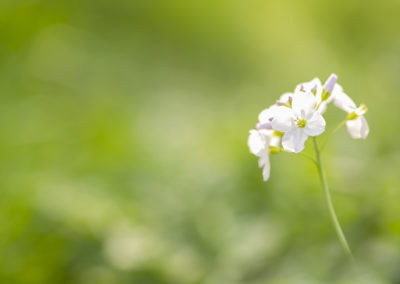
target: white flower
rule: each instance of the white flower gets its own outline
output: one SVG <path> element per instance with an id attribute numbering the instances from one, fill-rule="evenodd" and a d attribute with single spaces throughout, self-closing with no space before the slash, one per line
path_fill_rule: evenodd
<path id="1" fill-rule="evenodd" d="M 364 115 L 367 111 L 367 106 L 361 104 L 358 108 L 352 99 L 348 95 L 343 92 L 339 92 L 335 94 L 333 99 L 334 105 L 338 107 L 348 113 L 346 124 L 348 131 L 352 138 L 357 139 L 361 138 L 365 139 L 369 133 L 369 127 Z"/>
<path id="2" fill-rule="evenodd" d="M 260 129 L 262 130 L 250 130 L 250 135 L 248 139 L 248 145 L 250 149 L 250 152 L 259 157 L 259 167 L 263 167 L 263 177 L 264 181 L 267 181 L 270 175 L 270 162 L 269 158 L 270 152 L 270 146 L 279 147 L 280 140 L 279 136 L 274 135 L 274 131 L 272 130 Z"/>
<path id="3" fill-rule="evenodd" d="M 304 148 L 304 144 L 308 137 L 309 136 L 319 136 L 325 129 L 325 120 L 319 112 L 315 110 L 317 103 L 317 99 L 312 92 L 302 92 L 300 90 L 294 94 L 292 100 L 291 107 L 280 106 L 275 116 L 271 122 L 272 129 L 285 133 L 282 139 L 282 144 L 284 149 L 289 152 L 300 153 Z"/>

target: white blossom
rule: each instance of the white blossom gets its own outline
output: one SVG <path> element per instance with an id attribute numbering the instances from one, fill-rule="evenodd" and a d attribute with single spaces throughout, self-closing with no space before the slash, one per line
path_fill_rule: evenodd
<path id="1" fill-rule="evenodd" d="M 256 126 L 256 130 L 250 130 L 250 135 L 248 140 L 248 144 L 251 152 L 259 158 L 259 166 L 263 168 L 263 176 L 264 180 L 268 180 L 270 173 L 270 163 L 269 156 L 273 153 L 277 153 L 281 152 L 280 143 L 285 151 L 299 153 L 305 148 L 305 142 L 309 136 L 318 136 L 324 132 L 326 123 L 322 115 L 326 110 L 329 103 L 332 102 L 337 106 L 348 113 L 346 123 L 348 131 L 353 138 L 366 138 L 369 132 L 369 128 L 364 115 L 367 111 L 366 105 L 356 106 L 354 102 L 343 92 L 343 88 L 337 83 L 338 76 L 332 73 L 323 85 L 317 77 L 310 81 L 298 84 L 293 92 L 284 93 L 276 102 L 277 103 L 265 109 L 259 114 Z"/>
<path id="2" fill-rule="evenodd" d="M 364 140 L 368 136 L 369 132 L 369 127 L 364 115 L 367 111 L 367 107 L 362 104 L 358 108 L 352 99 L 348 95 L 343 92 L 339 92 L 334 95 L 333 101 L 334 105 L 348 113 L 347 119 L 346 123 L 347 129 L 352 138 L 357 139 L 363 138 Z"/>
<path id="3" fill-rule="evenodd" d="M 290 107 L 284 106 L 280 106 L 276 115 L 271 122 L 271 125 L 274 130 L 284 133 L 282 140 L 283 147 L 286 151 L 298 153 L 304 149 L 304 144 L 308 137 L 309 136 L 317 136 L 324 132 L 325 128 L 325 121 L 321 114 L 314 108 L 317 106 L 317 99 L 313 93 L 309 92 L 305 92 L 298 90 L 293 96 L 291 105 Z"/>

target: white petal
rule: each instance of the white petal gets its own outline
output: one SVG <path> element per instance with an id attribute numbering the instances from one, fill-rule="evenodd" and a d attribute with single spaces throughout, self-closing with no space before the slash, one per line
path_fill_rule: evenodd
<path id="1" fill-rule="evenodd" d="M 317 112 L 318 110 L 318 113 L 323 114 L 326 112 L 328 103 L 328 100 L 324 101 L 319 105 Z"/>
<path id="2" fill-rule="evenodd" d="M 296 94 L 293 98 L 292 105 L 292 109 L 294 113 L 298 116 L 303 117 L 304 113 L 306 115 L 310 113 L 312 113 L 316 103 L 316 99 L 314 95 L 312 93 L 308 92 L 306 93 L 300 93 Z"/>
<path id="3" fill-rule="evenodd" d="M 340 93 L 343 93 L 343 89 L 341 85 L 337 83 L 336 83 L 330 97 L 326 100 L 329 102 L 332 101 L 335 96 L 335 95 L 339 94 L 340 97 Z"/>
<path id="4" fill-rule="evenodd" d="M 261 112 L 258 117 L 260 122 L 261 123 L 265 123 L 270 122 L 270 119 L 277 115 L 278 110 L 278 106 L 274 105 L 266 109 Z"/>
<path id="5" fill-rule="evenodd" d="M 298 128 L 297 127 L 292 130 L 284 134 L 282 141 L 283 148 L 288 152 L 293 152 L 297 153 L 301 152 L 304 148 L 304 144 L 308 137 L 303 130 L 304 129 Z"/>
<path id="6" fill-rule="evenodd" d="M 267 149 L 267 151 L 272 142 L 271 141 L 274 136 L 274 130 L 270 129 L 261 129 L 257 131 L 262 135 L 265 142 L 265 145 Z"/>
<path id="7" fill-rule="evenodd" d="M 364 139 L 368 136 L 369 132 L 369 127 L 367 122 L 363 115 L 353 120 L 350 120 L 346 121 L 347 128 L 352 138 L 357 139 L 363 138 Z"/>
<path id="8" fill-rule="evenodd" d="M 293 98 L 294 94 L 292 93 L 285 93 L 281 95 L 279 100 L 277 101 L 281 104 L 289 104 L 289 100 L 291 100 Z"/>
<path id="9" fill-rule="evenodd" d="M 274 131 L 270 129 L 262 129 L 258 131 L 260 133 L 265 136 L 266 136 L 267 139 L 271 139 L 272 135 L 273 135 Z"/>
<path id="10" fill-rule="evenodd" d="M 360 135 L 361 133 L 361 138 L 366 139 L 369 133 L 369 126 L 367 122 L 367 121 L 364 116 L 361 116 L 360 118 L 362 122 L 361 132 Z"/>
<path id="11" fill-rule="evenodd" d="M 282 132 L 286 132 L 290 130 L 293 125 L 293 113 L 291 109 L 287 107 L 281 106 L 278 111 L 277 114 L 273 120 L 272 119 L 271 125 L 273 129 Z"/>
<path id="12" fill-rule="evenodd" d="M 263 135 L 258 131 L 254 130 L 250 130 L 250 135 L 248 139 L 248 145 L 251 153 L 258 156 L 264 151 L 266 150 L 266 139 L 264 135 Z"/>
<path id="13" fill-rule="evenodd" d="M 270 146 L 280 147 L 281 137 L 276 135 L 272 135 L 270 142 Z"/>
<path id="14" fill-rule="evenodd" d="M 333 95 L 332 93 L 333 99 L 333 101 L 334 105 L 348 113 L 350 113 L 354 111 L 357 108 L 355 103 L 354 102 L 348 95 L 341 91 L 337 91 L 337 92 L 334 91 Z"/>
<path id="15" fill-rule="evenodd" d="M 314 112 L 313 116 L 308 120 L 307 121 L 306 127 L 304 128 L 304 132 L 309 136 L 317 136 L 323 133 L 324 132 L 326 123 L 322 115 L 317 112 Z"/>
<path id="16" fill-rule="evenodd" d="M 261 159 L 265 160 L 263 161 L 263 165 L 264 165 L 262 173 L 263 173 L 263 180 L 266 181 L 269 179 L 270 175 L 270 163 L 269 156 L 265 156 L 261 158 L 260 157 L 260 161 Z"/>

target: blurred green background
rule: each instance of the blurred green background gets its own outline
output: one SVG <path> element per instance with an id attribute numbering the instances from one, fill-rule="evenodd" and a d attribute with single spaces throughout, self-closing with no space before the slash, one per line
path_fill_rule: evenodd
<path id="1" fill-rule="evenodd" d="M 337 1 L 185 0 L 67 1 L 29 1 L 1 0 L 0 8 L 0 283 L 164 283 L 169 284 L 202 283 L 206 284 L 321 283 L 400 283 L 400 111 L 400 2 L 395 0 L 365 1 L 343 0 Z M 371 130 L 368 140 L 353 140 L 343 128 L 332 139 L 323 155 L 338 216 L 357 260 L 357 266 L 352 266 L 346 258 L 333 229 L 314 165 L 299 155 L 281 154 L 272 157 L 271 179 L 265 184 L 255 156 L 250 154 L 247 145 L 248 130 L 254 127 L 259 112 L 274 102 L 282 93 L 293 90 L 296 84 L 317 77 L 324 81 L 332 71 L 339 75 L 339 82 L 354 100 L 369 107 L 367 117 Z M 326 114 L 328 132 L 345 117 L 344 112 L 331 107 Z M 305 152 L 313 153 L 309 143 Z"/>

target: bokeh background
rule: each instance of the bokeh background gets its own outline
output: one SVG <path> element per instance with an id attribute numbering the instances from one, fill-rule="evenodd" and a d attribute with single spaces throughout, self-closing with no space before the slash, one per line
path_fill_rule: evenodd
<path id="1" fill-rule="evenodd" d="M 164 284 L 363 283 L 400 283 L 400 2 L 395 0 L 356 1 L 352 0 L 327 1 L 197 0 L 154 0 L 88 1 L 84 0 L 32 1 L 1 0 L 0 5 L 0 283 L 113 283 Z M 358 264 L 351 265 L 335 236 L 314 165 L 299 155 L 281 154 L 271 157 L 271 179 L 265 184 L 255 158 L 247 149 L 248 130 L 255 126 L 258 113 L 298 83 L 319 77 L 324 81 L 332 71 L 338 74 L 340 83 L 354 100 L 370 107 L 367 116 L 371 131 L 367 140 L 352 140 L 344 128 L 330 140 L 323 156 L 335 206 Z M 326 114 L 328 132 L 346 115 L 332 106 Z M 306 152 L 313 154 L 309 143 Z"/>

